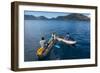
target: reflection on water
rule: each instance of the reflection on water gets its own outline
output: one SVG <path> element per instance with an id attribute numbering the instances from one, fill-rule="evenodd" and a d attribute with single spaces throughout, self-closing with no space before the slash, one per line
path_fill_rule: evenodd
<path id="1" fill-rule="evenodd" d="M 40 46 L 39 42 L 41 38 L 41 36 L 44 36 L 47 41 L 51 36 L 51 33 L 54 32 L 55 32 L 60 36 L 65 36 L 68 31 L 72 37 L 77 41 L 77 44 L 73 47 L 70 46 L 65 44 L 66 43 L 61 42 L 57 42 L 56 45 L 57 46 L 53 46 L 51 51 L 49 55 L 47 56 L 45 60 L 49 60 L 66 59 L 77 59 L 90 58 L 90 26 L 89 21 L 79 21 L 69 20 L 65 21 L 49 20 L 25 20 L 25 24 L 24 29 L 25 27 L 24 34 L 24 60 L 27 61 L 38 61 L 38 57 L 36 55 L 36 51 Z"/>

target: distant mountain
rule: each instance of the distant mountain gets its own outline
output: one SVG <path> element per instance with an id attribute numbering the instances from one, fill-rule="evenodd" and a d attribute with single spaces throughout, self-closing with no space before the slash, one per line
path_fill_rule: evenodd
<path id="1" fill-rule="evenodd" d="M 24 15 L 24 19 L 27 20 L 90 20 L 90 18 L 82 14 L 76 13 L 71 13 L 71 14 L 64 16 L 59 16 L 55 18 L 48 18 L 44 16 L 40 16 L 38 17 L 31 15 Z"/>
<path id="2" fill-rule="evenodd" d="M 49 19 L 44 16 L 40 16 L 38 17 L 31 15 L 24 15 L 24 19 L 27 20 L 45 20 Z"/>
<path id="3" fill-rule="evenodd" d="M 66 16 L 59 16 L 55 19 L 60 20 L 90 20 L 90 18 L 82 14 L 75 13 L 71 13 L 73 14 L 70 14 Z"/>
<path id="4" fill-rule="evenodd" d="M 67 19 L 78 20 L 90 20 L 90 18 L 82 14 L 77 13 L 74 13 L 67 15 Z"/>
<path id="5" fill-rule="evenodd" d="M 24 19 L 27 20 L 32 20 L 36 19 L 36 17 L 32 15 L 24 15 Z"/>
<path id="6" fill-rule="evenodd" d="M 45 20 L 49 19 L 44 16 L 38 16 L 40 17 L 36 17 L 36 19 L 40 20 L 43 19 L 41 20 Z"/>

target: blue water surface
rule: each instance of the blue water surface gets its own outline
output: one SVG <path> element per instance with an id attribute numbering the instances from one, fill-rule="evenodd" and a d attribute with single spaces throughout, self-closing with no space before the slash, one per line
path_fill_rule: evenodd
<path id="1" fill-rule="evenodd" d="M 24 29 L 24 61 L 38 61 L 38 57 L 36 55 L 36 51 L 40 46 L 39 42 L 42 36 L 44 36 L 47 41 L 49 41 L 47 40 L 51 37 L 51 33 L 56 31 L 57 35 L 61 36 L 65 36 L 67 34 L 65 33 L 70 33 L 70 36 L 74 38 L 77 42 L 75 46 L 71 46 L 64 44 L 66 43 L 61 42 L 57 42 L 52 48 L 52 49 L 49 54 L 44 60 L 55 60 L 72 59 L 83 59 L 90 58 L 90 23 L 89 21 L 85 21 L 71 20 L 62 21 L 54 20 L 25 20 Z"/>

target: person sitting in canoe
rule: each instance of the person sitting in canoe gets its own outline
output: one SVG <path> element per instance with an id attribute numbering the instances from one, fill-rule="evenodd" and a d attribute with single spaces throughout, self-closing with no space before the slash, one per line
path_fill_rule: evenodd
<path id="1" fill-rule="evenodd" d="M 73 40 L 74 42 L 74 38 L 71 37 L 69 33 L 67 33 L 65 37 L 64 38 L 64 39 L 69 40 Z"/>
<path id="2" fill-rule="evenodd" d="M 65 37 L 64 38 L 64 39 L 69 40 L 70 36 L 68 32 Z"/>
<path id="3" fill-rule="evenodd" d="M 44 37 L 41 37 L 40 43 L 39 41 L 41 47 L 37 49 L 37 53 L 35 53 L 39 56 L 42 56 L 42 54 L 45 50 L 46 46 L 45 48 L 46 44 L 46 41 Z"/>
<path id="4" fill-rule="evenodd" d="M 40 41 L 40 44 L 41 48 L 46 49 L 47 48 L 51 40 L 49 40 L 49 42 L 46 42 L 45 38 L 43 36 Z"/>
<path id="5" fill-rule="evenodd" d="M 41 48 L 45 48 L 46 41 L 44 37 L 42 37 L 40 41 L 40 44 Z"/>
<path id="6" fill-rule="evenodd" d="M 44 37 L 41 38 L 40 42 L 41 48 L 47 48 L 49 44 L 51 41 L 56 39 L 56 34 L 54 33 L 52 33 L 52 36 L 50 40 L 46 43 L 46 41 Z"/>
<path id="7" fill-rule="evenodd" d="M 37 49 L 37 55 L 40 56 L 42 55 L 45 50 L 47 50 L 48 46 L 52 41 L 52 40 L 56 39 L 56 37 L 55 33 L 52 33 L 52 37 L 50 38 L 48 42 L 47 43 L 44 37 L 41 38 L 40 42 L 39 42 L 41 47 Z"/>

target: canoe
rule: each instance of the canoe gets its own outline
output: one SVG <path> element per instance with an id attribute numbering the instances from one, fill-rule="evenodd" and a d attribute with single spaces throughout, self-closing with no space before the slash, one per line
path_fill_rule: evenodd
<path id="1" fill-rule="evenodd" d="M 58 40 L 51 39 L 53 40 L 49 41 L 49 45 L 45 48 L 38 48 L 36 54 L 38 57 L 38 58 L 42 58 L 48 55 L 48 54 L 51 50 L 54 45 L 57 41 Z"/>
<path id="2" fill-rule="evenodd" d="M 61 41 L 67 44 L 71 45 L 76 44 L 76 41 L 74 40 L 69 40 L 57 37 L 57 40 L 60 41 Z"/>

